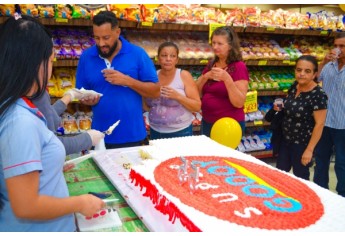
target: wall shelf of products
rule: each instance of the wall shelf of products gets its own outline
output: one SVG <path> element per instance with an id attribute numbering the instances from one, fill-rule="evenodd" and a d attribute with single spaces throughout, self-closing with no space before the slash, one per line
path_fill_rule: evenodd
<path id="1" fill-rule="evenodd" d="M 271 158 L 273 153 L 272 150 L 265 150 L 263 151 L 257 151 L 249 152 L 245 153 L 255 157 L 260 159 L 263 158 Z"/>
<path id="2" fill-rule="evenodd" d="M 119 27 L 130 28 L 144 29 L 155 30 L 161 30 L 184 31 L 209 31 L 209 24 L 188 24 L 166 23 L 135 22 L 131 21 L 119 20 Z M 338 32 L 323 30 L 296 29 L 289 29 L 270 27 L 257 27 L 249 26 L 245 27 L 239 26 L 233 26 L 235 31 L 241 33 L 255 33 L 264 34 L 262 33 L 271 34 L 294 35 L 319 36 L 329 36 L 334 37 Z M 89 19 L 70 19 L 48 18 L 38 18 L 41 23 L 45 25 L 56 26 L 92 26 L 92 21 Z M 9 17 L 0 17 L 0 23 L 2 23 Z"/>
<path id="3" fill-rule="evenodd" d="M 247 66 L 291 66 L 295 64 L 295 63 L 296 62 L 287 60 L 288 61 L 268 60 L 247 60 L 245 62 Z M 53 65 L 55 67 L 76 67 L 78 64 L 78 59 L 60 59 L 56 61 L 55 61 Z M 209 59 L 179 59 L 178 65 L 201 65 L 206 65 L 209 61 Z M 154 64 L 158 64 L 155 59 L 152 59 L 154 63 Z"/>
<path id="4" fill-rule="evenodd" d="M 207 33 L 209 30 L 209 25 L 182 24 L 168 23 L 157 23 L 139 22 L 119 20 L 119 25 L 122 29 L 135 30 L 141 30 L 163 32 L 179 32 L 177 31 L 202 32 Z M 243 34 L 247 33 L 251 35 L 251 33 L 269 35 L 290 35 L 295 36 L 303 35 L 312 36 L 333 37 L 338 33 L 334 32 L 301 29 L 301 30 L 284 29 L 268 27 L 248 27 L 232 26 L 237 33 Z M 59 26 L 82 27 L 92 27 L 92 21 L 88 19 L 70 19 L 38 18 L 41 23 L 47 26 Z M 284 60 L 258 59 L 254 60 L 245 60 L 246 66 L 282 66 L 287 67 L 295 65 L 295 61 Z M 179 59 L 178 65 L 199 66 L 204 66 L 209 62 L 209 58 L 191 58 L 189 59 Z M 54 62 L 53 67 L 77 67 L 78 63 L 78 58 L 73 59 L 59 59 Z M 285 96 L 287 93 L 279 90 L 264 91 L 258 90 L 258 96 Z M 258 151 L 248 152 L 248 154 L 256 157 L 257 158 L 267 158 L 272 157 L 272 150 L 265 150 L 263 151 Z M 271 123 L 264 121 L 259 122 L 255 121 L 246 122 L 246 127 L 250 128 L 261 127 L 268 127 Z M 200 134 L 200 126 L 193 126 L 193 133 L 197 135 Z M 3 23 L 7 17 L 0 17 L 0 23 Z M 152 58 L 153 62 L 157 65 L 156 59 Z M 52 98 L 52 101 L 56 100 L 58 98 Z M 73 103 L 74 105 L 79 106 L 80 104 Z"/>
<path id="5" fill-rule="evenodd" d="M 171 31 L 192 31 L 207 32 L 209 29 L 209 25 L 186 24 L 166 23 L 157 23 L 139 22 L 119 20 L 119 27 L 126 28 L 154 30 Z M 284 35 L 299 35 L 333 37 L 337 34 L 337 32 L 302 29 L 285 29 L 269 27 L 255 27 L 251 26 L 245 27 L 237 26 L 233 26 L 236 32 L 243 33 L 273 34 Z M 92 26 L 92 21 L 89 19 L 67 19 L 45 18 L 38 18 L 42 24 L 52 26 L 76 26 L 80 27 L 85 26 Z M 247 66 L 291 66 L 295 65 L 295 61 L 285 60 L 256 59 L 258 60 L 249 60 L 245 61 Z M 198 59 L 192 58 L 190 59 L 180 59 L 178 65 L 205 65 L 209 62 L 207 58 L 203 59 L 204 58 Z M 63 60 L 58 60 L 54 63 L 54 67 L 76 67 L 78 63 L 78 59 L 65 59 Z M 9 17 L 0 17 L 0 23 L 2 23 Z M 151 60 L 156 64 L 155 59 Z"/>

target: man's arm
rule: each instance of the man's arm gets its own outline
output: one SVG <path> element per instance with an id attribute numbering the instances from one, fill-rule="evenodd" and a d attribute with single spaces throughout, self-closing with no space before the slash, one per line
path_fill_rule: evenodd
<path id="1" fill-rule="evenodd" d="M 148 82 L 143 82 L 135 79 L 127 75 L 126 75 L 119 71 L 111 69 L 105 69 L 103 71 L 106 82 L 107 81 L 111 84 L 116 85 L 120 85 L 129 87 L 141 95 L 141 96 L 149 98 L 158 98 L 160 94 L 160 87 L 158 83 Z"/>

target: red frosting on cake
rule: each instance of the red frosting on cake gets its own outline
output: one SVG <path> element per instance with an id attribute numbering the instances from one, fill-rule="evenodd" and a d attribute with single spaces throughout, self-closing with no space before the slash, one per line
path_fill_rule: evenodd
<path id="1" fill-rule="evenodd" d="M 179 199 L 183 203 L 210 216 L 244 226 L 272 230 L 291 230 L 304 228 L 315 223 L 324 213 L 324 209 L 320 199 L 314 191 L 301 181 L 297 179 L 265 166 L 233 158 L 229 158 L 209 156 L 190 156 L 185 158 L 191 163 L 200 166 L 199 188 L 192 193 L 187 182 L 180 185 L 178 177 L 178 171 L 176 167 L 182 165 L 180 158 L 172 158 L 162 162 L 156 168 L 154 172 L 155 181 L 169 194 Z M 182 224 L 190 231 L 200 231 L 199 226 L 188 218 L 188 212 L 182 212 L 177 206 L 161 195 L 153 184 L 132 169 L 129 176 L 138 186 L 147 188 L 144 195 L 150 198 L 157 209 L 164 214 L 168 214 L 170 219 L 173 223 L 176 218 L 180 218 Z M 191 167 L 187 170 L 191 173 Z"/>

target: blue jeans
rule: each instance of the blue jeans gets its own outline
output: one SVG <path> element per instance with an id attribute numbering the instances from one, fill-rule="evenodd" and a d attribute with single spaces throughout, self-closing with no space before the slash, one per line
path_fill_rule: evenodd
<path id="1" fill-rule="evenodd" d="M 209 137 L 210 137 L 211 130 L 214 123 L 209 123 L 203 120 L 202 119 L 201 130 L 201 134 L 206 136 Z M 241 122 L 237 122 L 240 124 L 242 132 L 242 136 L 246 135 L 245 134 L 244 131 L 245 133 L 245 121 L 239 121 Z"/>
<path id="2" fill-rule="evenodd" d="M 345 129 L 335 129 L 327 127 L 324 127 L 323 132 L 321 138 L 316 147 L 315 152 L 315 159 L 316 163 L 314 177 L 314 182 L 320 186 L 328 189 L 329 177 L 329 169 L 331 157 L 334 149 L 335 151 L 335 166 L 334 166 L 337 179 L 336 191 L 337 191 L 339 195 L 345 197 Z"/>
<path id="3" fill-rule="evenodd" d="M 161 133 L 156 131 L 151 128 L 150 129 L 150 140 L 156 139 L 169 138 L 177 137 L 192 136 L 193 134 L 193 126 L 191 125 L 186 128 L 182 130 L 176 132 L 168 133 Z"/>
<path id="4" fill-rule="evenodd" d="M 279 150 L 279 154 L 277 158 L 277 162 L 276 167 L 281 170 L 288 172 L 292 169 L 293 169 L 293 174 L 298 177 L 308 180 L 309 180 L 310 174 L 309 168 L 313 165 L 311 161 L 307 166 L 304 166 L 301 162 L 302 156 L 307 146 L 308 145 L 302 144 L 297 144 L 288 142 L 283 138 L 282 137 L 280 144 Z"/>

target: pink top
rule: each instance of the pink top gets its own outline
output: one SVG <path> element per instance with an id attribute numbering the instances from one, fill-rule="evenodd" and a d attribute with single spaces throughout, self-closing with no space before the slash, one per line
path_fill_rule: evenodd
<path id="1" fill-rule="evenodd" d="M 243 108 L 236 108 L 231 104 L 229 99 L 227 90 L 223 81 L 218 81 L 208 80 L 202 89 L 202 112 L 203 118 L 206 122 L 213 123 L 219 119 L 225 117 L 229 117 L 234 119 L 238 121 L 244 121 L 245 117 Z M 224 69 L 229 73 L 233 79 L 233 81 L 244 80 L 249 81 L 249 76 L 247 68 L 244 62 L 238 61 L 230 64 Z M 203 71 L 202 74 L 207 73 L 211 69 L 208 65 Z"/>

